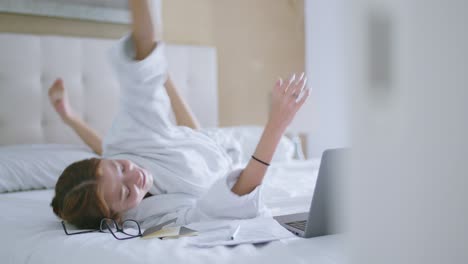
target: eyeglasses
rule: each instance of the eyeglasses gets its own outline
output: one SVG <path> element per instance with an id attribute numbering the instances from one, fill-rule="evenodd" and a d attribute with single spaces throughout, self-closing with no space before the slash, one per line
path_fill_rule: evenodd
<path id="1" fill-rule="evenodd" d="M 113 219 L 107 218 L 103 218 L 100 223 L 100 229 L 82 231 L 74 232 L 68 232 L 66 225 L 64 221 L 61 222 L 63 228 L 66 235 L 74 235 L 87 233 L 96 232 L 111 233 L 115 239 L 120 240 L 125 240 L 134 238 L 142 236 L 141 230 L 140 226 L 138 222 L 130 219 L 123 221 L 121 226 Z M 126 236 L 120 237 L 123 235 L 116 235 L 118 234 L 123 234 Z"/>

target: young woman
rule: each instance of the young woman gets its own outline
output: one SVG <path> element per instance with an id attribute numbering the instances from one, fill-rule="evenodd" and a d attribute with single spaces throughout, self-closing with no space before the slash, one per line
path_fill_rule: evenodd
<path id="1" fill-rule="evenodd" d="M 178 225 L 215 218 L 249 218 L 257 216 L 261 208 L 260 197 L 260 186 L 275 150 L 285 130 L 308 97 L 310 91 L 305 87 L 306 79 L 303 74 L 296 79 L 295 74 L 287 81 L 278 80 L 274 86 L 271 112 L 260 141 L 247 166 L 242 169 L 233 169 L 232 160 L 221 145 L 199 129 L 197 122 L 167 76 L 167 63 L 164 56 L 164 44 L 156 41 L 148 0 L 129 0 L 132 17 L 132 33 L 119 41 L 113 48 L 110 55 L 121 85 L 121 97 L 119 110 L 110 130 L 102 142 L 97 134 L 75 115 L 69 105 L 65 90 L 60 79 L 53 84 L 49 92 L 52 103 L 60 115 L 96 153 L 102 154 L 102 158 L 95 158 L 76 162 L 67 167 L 59 178 L 55 190 L 55 195 L 51 204 L 56 215 L 79 228 L 98 228 L 102 218 L 111 218 L 119 221 L 130 218 L 144 222 L 150 219 L 152 224 L 176 218 Z M 172 105 L 178 126 L 171 124 L 169 117 Z"/>

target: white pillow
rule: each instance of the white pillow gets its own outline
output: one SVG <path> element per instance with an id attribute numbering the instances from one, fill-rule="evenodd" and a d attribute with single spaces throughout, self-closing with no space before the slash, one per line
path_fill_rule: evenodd
<path id="1" fill-rule="evenodd" d="M 46 144 L 36 144 L 34 145 L 17 145 L 0 147 L 0 193 L 18 191 L 37 189 L 54 188 L 57 180 L 61 173 L 67 166 L 76 161 L 97 156 L 87 147 L 74 145 Z"/>
<path id="2" fill-rule="evenodd" d="M 234 138 L 240 143 L 242 150 L 242 163 L 247 163 L 250 159 L 256 148 L 265 127 L 259 126 L 233 126 L 231 127 L 226 127 L 218 128 L 225 136 L 229 136 Z M 283 136 L 278 145 L 273 157 L 272 162 L 285 162 L 289 161 L 293 159 L 295 147 L 293 141 L 285 136 Z"/>

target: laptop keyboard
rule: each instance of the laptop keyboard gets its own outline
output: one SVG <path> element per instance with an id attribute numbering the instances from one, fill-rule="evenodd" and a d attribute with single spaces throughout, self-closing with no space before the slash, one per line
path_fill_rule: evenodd
<path id="1" fill-rule="evenodd" d="M 301 221 L 299 221 L 287 223 L 286 224 L 290 226 L 300 230 L 305 231 L 307 221 L 305 220 Z"/>

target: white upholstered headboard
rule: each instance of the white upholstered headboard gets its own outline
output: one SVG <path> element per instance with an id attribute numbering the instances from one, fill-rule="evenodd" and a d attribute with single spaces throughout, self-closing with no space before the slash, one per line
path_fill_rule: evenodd
<path id="1" fill-rule="evenodd" d="M 108 63 L 107 52 L 115 40 L 52 36 L 45 36 L 1 33 L 0 41 L 0 145 L 40 143 L 62 143 L 81 144 L 80 140 L 69 128 L 64 125 L 49 103 L 47 93 L 48 88 L 57 77 L 62 77 L 69 94 L 72 105 L 90 125 L 103 135 L 110 126 L 117 107 L 119 93 L 118 84 Z M 168 45 L 166 49 L 171 77 L 194 112 L 203 127 L 212 127 L 218 124 L 217 74 L 216 57 L 216 49 L 211 47 Z"/>

